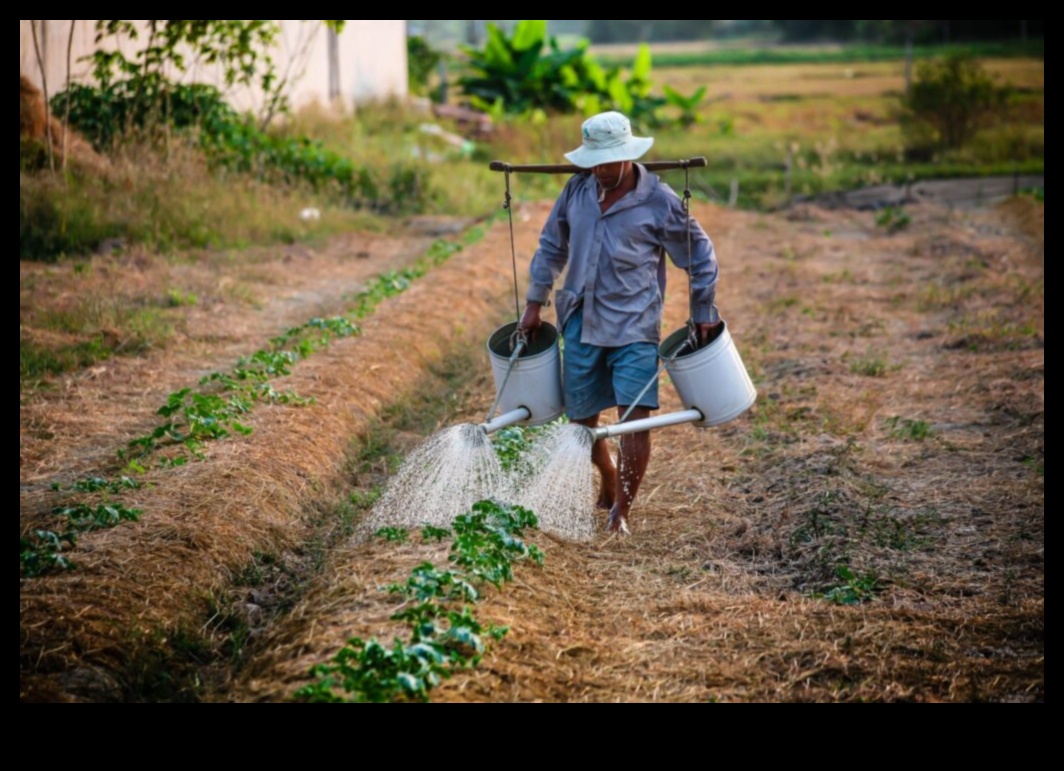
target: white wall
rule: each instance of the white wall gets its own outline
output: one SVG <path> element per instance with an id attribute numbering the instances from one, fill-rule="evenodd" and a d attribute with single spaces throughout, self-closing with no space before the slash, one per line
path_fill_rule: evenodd
<path id="1" fill-rule="evenodd" d="M 338 39 L 340 103 L 344 107 L 390 97 L 405 98 L 408 94 L 406 39 L 406 20 L 349 20 Z M 294 108 L 316 103 L 329 104 L 329 50 L 327 29 L 318 21 L 281 20 L 281 35 L 273 55 L 279 74 L 289 80 L 288 92 Z M 38 39 L 46 65 L 48 91 L 51 96 L 65 87 L 67 75 L 67 51 L 72 22 L 68 20 L 37 20 Z M 79 60 L 95 51 L 95 20 L 75 20 L 74 26 L 72 74 L 75 81 L 85 81 L 90 73 L 90 65 Z M 31 20 L 20 20 L 20 72 L 40 87 L 43 82 L 34 47 Z M 237 87 L 226 92 L 230 100 L 237 108 L 257 110 L 264 103 L 260 89 Z M 217 67 L 203 66 L 190 70 L 187 79 L 223 85 Z M 124 52 L 130 57 L 133 50 L 128 43 Z"/>

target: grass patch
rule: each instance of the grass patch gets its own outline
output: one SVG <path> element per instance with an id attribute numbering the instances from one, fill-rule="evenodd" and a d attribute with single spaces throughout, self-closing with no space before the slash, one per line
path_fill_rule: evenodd
<path id="1" fill-rule="evenodd" d="M 179 323 L 175 310 L 168 307 L 154 306 L 116 295 L 104 295 L 88 292 L 74 297 L 63 307 L 31 315 L 20 330 L 20 391 L 48 378 L 67 372 L 95 365 L 118 355 L 137 355 L 166 345 L 174 335 Z"/>
<path id="2" fill-rule="evenodd" d="M 25 337 L 20 337 L 20 391 L 45 378 L 97 364 L 113 355 L 114 350 L 106 344 L 102 337 L 95 337 L 87 341 L 53 347 L 39 344 Z"/>
<path id="3" fill-rule="evenodd" d="M 885 378 L 893 369 L 885 355 L 877 353 L 869 352 L 864 356 L 850 362 L 850 369 L 851 373 L 864 377 L 873 378 Z"/>
<path id="4" fill-rule="evenodd" d="M 933 437 L 934 433 L 931 426 L 927 421 L 907 419 L 896 416 L 887 421 L 893 438 L 913 442 L 922 442 Z"/>
<path id="5" fill-rule="evenodd" d="M 1035 319 L 1021 320 L 1014 319 L 1015 312 L 995 309 L 974 314 L 967 314 L 949 324 L 950 332 L 959 336 L 949 347 L 958 350 L 967 350 L 974 353 L 988 351 L 1011 350 L 1024 350 L 1037 345 L 1040 339 L 1037 323 Z"/>
<path id="6" fill-rule="evenodd" d="M 327 196 L 288 186 L 269 185 L 243 174 L 211 171 L 203 157 L 192 148 L 176 146 L 168 159 L 146 147 L 129 147 L 100 172 L 73 171 L 60 176 L 20 174 L 20 259 L 49 261 L 92 254 L 105 242 L 139 245 L 158 252 L 213 248 L 241 248 L 253 244 L 289 243 L 314 239 L 363 226 L 377 218 L 373 215 L 349 210 L 330 202 Z M 321 209 L 321 220 L 302 222 L 300 212 L 309 204 Z"/>
<path id="7" fill-rule="evenodd" d="M 970 283 L 948 286 L 936 283 L 932 283 L 921 290 L 917 300 L 917 309 L 922 312 L 934 312 L 961 307 L 963 303 L 977 295 L 981 291 L 979 287 Z"/>

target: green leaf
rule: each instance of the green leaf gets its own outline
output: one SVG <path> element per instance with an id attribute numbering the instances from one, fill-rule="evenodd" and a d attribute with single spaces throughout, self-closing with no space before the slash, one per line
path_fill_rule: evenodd
<path id="1" fill-rule="evenodd" d="M 609 95 L 613 102 L 614 109 L 626 114 L 631 112 L 633 105 L 633 101 L 626 84 L 618 76 L 610 80 L 609 87 Z"/>
<path id="2" fill-rule="evenodd" d="M 514 31 L 513 46 L 515 50 L 520 51 L 534 50 L 539 51 L 546 42 L 548 31 L 547 20 L 523 20 L 518 23 Z"/>
<path id="3" fill-rule="evenodd" d="M 632 78 L 649 84 L 652 70 L 652 57 L 651 50 L 648 44 L 644 43 L 640 47 L 639 52 L 633 64 L 632 71 Z"/>

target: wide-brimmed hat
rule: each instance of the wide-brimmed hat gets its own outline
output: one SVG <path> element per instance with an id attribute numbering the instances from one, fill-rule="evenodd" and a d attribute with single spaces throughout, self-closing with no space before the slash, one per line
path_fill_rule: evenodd
<path id="1" fill-rule="evenodd" d="M 582 168 L 592 168 L 599 165 L 639 159 L 654 145 L 654 138 L 633 137 L 630 119 L 618 112 L 606 112 L 594 116 L 585 121 L 582 128 L 583 143 L 581 147 L 565 155 L 570 162 Z"/>

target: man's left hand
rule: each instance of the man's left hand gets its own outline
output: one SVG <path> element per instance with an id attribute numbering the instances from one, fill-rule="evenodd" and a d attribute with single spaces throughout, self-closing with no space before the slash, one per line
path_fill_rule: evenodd
<path id="1" fill-rule="evenodd" d="M 720 334 L 723 328 L 723 322 L 718 322 L 714 323 L 703 323 L 697 325 L 699 337 L 700 346 L 704 347 L 717 338 Z"/>

